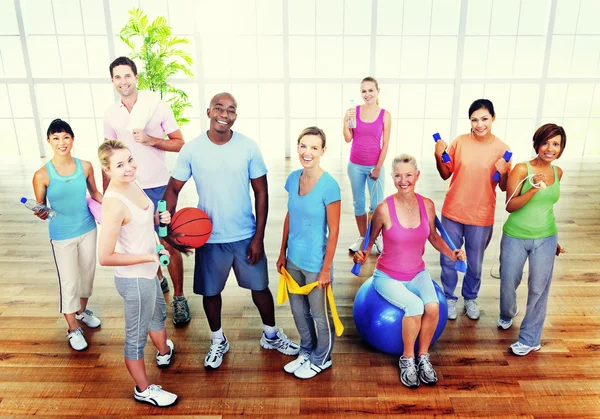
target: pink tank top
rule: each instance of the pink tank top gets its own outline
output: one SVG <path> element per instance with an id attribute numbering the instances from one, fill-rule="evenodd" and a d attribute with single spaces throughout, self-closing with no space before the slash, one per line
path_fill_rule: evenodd
<path id="1" fill-rule="evenodd" d="M 127 198 L 121 194 L 110 190 L 105 192 L 104 198 L 115 198 L 121 201 L 129 210 L 131 214 L 131 219 L 128 224 L 121 226 L 118 239 L 118 248 L 120 252 L 131 254 L 143 254 L 154 253 L 158 242 L 154 228 L 154 206 L 151 200 L 147 197 L 148 206 L 144 210 L 138 207 Z M 134 265 L 124 266 L 119 266 L 116 268 L 115 275 L 122 278 L 155 278 L 159 264 L 155 262 L 147 262 Z"/>
<path id="2" fill-rule="evenodd" d="M 350 156 L 350 161 L 353 163 L 366 166 L 373 166 L 377 164 L 381 150 L 381 142 L 384 126 L 384 120 L 385 110 L 381 109 L 378 117 L 374 122 L 368 123 L 362 122 L 360 116 L 360 106 L 356 106 L 356 127 L 353 131 L 353 138 Z"/>
<path id="3" fill-rule="evenodd" d="M 402 281 L 411 281 L 417 274 L 425 269 L 425 264 L 423 258 L 426 242 L 430 232 L 428 217 L 422 196 L 415 193 L 418 202 L 420 214 L 420 225 L 415 228 L 405 228 L 399 223 L 394 202 L 394 197 L 390 196 L 386 199 L 392 224 L 389 230 L 382 229 L 384 249 L 377 262 L 376 268 L 393 278 Z"/>

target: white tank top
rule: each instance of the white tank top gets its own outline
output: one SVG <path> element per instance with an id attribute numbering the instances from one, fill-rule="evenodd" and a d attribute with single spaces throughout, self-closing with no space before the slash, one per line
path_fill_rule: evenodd
<path id="1" fill-rule="evenodd" d="M 147 197 L 148 206 L 144 211 L 134 204 L 127 198 L 121 194 L 110 190 L 105 192 L 104 198 L 115 198 L 121 201 L 129 210 L 131 214 L 131 219 L 128 224 L 121 226 L 118 239 L 118 244 L 122 253 L 133 254 L 146 254 L 155 252 L 158 241 L 154 228 L 154 206 L 151 200 Z M 124 278 L 155 278 L 159 264 L 155 262 L 146 262 L 133 265 L 125 266 L 118 266 L 114 275 Z"/>

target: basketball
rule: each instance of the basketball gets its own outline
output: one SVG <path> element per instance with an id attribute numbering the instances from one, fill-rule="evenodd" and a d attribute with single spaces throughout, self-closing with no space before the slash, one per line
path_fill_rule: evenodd
<path id="1" fill-rule="evenodd" d="M 197 208 L 191 207 L 181 209 L 174 214 L 171 220 L 170 228 L 176 239 L 181 244 L 190 246 L 194 248 L 198 248 L 205 244 L 209 238 L 212 231 L 212 224 L 207 214 L 203 211 Z M 176 236 L 181 233 L 183 236 Z"/>

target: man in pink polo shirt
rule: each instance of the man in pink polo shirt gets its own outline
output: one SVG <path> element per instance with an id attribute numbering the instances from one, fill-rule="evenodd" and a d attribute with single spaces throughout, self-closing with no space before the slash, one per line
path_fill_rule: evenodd
<path id="1" fill-rule="evenodd" d="M 127 57 L 118 57 L 110 65 L 111 80 L 120 96 L 120 100 L 108 108 L 104 115 L 104 140 L 117 139 L 127 144 L 137 164 L 137 180 L 157 209 L 157 200 L 161 200 L 170 177 L 165 158 L 165 152 L 179 152 L 184 144 L 183 136 L 179 128 L 169 105 L 161 100 L 156 103 L 140 101 L 137 86 L 138 77 L 135 63 Z M 181 253 L 164 241 L 160 240 L 171 254 L 171 261 L 168 268 L 174 287 L 173 310 L 173 324 L 184 324 L 190 321 L 189 308 L 183 292 L 183 265 Z M 143 111 L 150 117 L 145 126 L 132 126 L 132 110 L 137 103 L 136 110 L 140 114 L 140 107 L 151 107 Z M 168 292 L 168 283 L 159 266 L 157 275 L 160 279 L 163 292 Z M 104 191 L 110 180 L 102 171 Z"/>

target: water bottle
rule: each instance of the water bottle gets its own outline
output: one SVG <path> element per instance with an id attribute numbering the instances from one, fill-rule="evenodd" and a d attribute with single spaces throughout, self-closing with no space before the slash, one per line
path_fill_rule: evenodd
<path id="1" fill-rule="evenodd" d="M 353 129 L 356 128 L 356 118 L 351 116 L 349 116 L 348 119 L 348 127 L 349 129 Z M 355 109 L 354 100 L 350 100 L 350 107 L 351 109 Z"/>
<path id="2" fill-rule="evenodd" d="M 52 220 L 56 216 L 56 212 L 52 209 L 36 201 L 31 199 L 27 199 L 26 197 L 22 197 L 21 199 L 21 203 L 22 203 L 29 209 L 34 212 L 40 211 L 41 210 L 46 209 L 46 210 L 48 214 L 48 220 Z"/>

